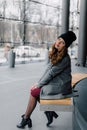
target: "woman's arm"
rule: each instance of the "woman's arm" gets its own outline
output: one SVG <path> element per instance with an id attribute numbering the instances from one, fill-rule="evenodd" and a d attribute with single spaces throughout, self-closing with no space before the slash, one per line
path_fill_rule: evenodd
<path id="1" fill-rule="evenodd" d="M 50 79 L 51 81 L 52 79 L 53 78 L 57 75 L 63 72 L 64 70 L 64 68 L 65 70 L 68 65 L 69 63 L 70 65 L 70 61 L 69 57 L 65 57 L 61 62 L 56 65 L 52 66 L 42 77 L 37 84 L 38 87 L 40 88 L 49 83 Z"/>

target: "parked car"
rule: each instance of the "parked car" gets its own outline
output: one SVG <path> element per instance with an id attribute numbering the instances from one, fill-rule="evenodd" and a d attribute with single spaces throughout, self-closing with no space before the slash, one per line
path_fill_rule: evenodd
<path id="1" fill-rule="evenodd" d="M 37 52 L 39 51 L 35 48 L 31 46 L 20 46 L 16 49 L 15 53 L 16 51 L 16 56 L 23 57 L 39 57 L 40 56 L 40 52 Z"/>

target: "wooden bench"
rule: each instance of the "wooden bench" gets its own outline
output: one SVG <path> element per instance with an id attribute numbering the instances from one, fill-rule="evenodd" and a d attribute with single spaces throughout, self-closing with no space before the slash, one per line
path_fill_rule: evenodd
<path id="1" fill-rule="evenodd" d="M 43 111 L 72 111 L 73 109 L 73 97 L 70 98 L 62 99 L 50 100 L 45 99 L 47 100 L 43 99 L 45 100 L 41 99 L 40 100 L 40 110 Z M 85 78 L 87 78 L 87 74 L 81 73 L 74 73 L 76 74 L 72 74 L 72 85 L 74 88 L 76 84 L 80 81 Z"/>

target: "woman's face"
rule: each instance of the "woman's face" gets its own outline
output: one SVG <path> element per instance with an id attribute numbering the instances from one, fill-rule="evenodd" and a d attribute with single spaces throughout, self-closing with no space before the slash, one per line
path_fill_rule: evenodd
<path id="1" fill-rule="evenodd" d="M 58 38 L 55 43 L 55 48 L 58 49 L 59 53 L 65 46 L 65 42 L 62 38 Z"/>

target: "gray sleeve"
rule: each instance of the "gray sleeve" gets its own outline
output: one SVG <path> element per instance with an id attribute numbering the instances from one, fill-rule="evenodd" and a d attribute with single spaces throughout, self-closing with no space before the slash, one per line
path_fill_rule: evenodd
<path id="1" fill-rule="evenodd" d="M 49 83 L 50 79 L 51 81 L 52 79 L 53 78 L 57 75 L 63 72 L 65 68 L 66 68 L 68 63 L 69 63 L 69 60 L 66 56 L 61 62 L 61 63 L 56 64 L 58 65 L 54 65 L 49 69 L 48 69 L 39 81 L 37 85 L 38 85 L 39 89 L 40 88 Z"/>

